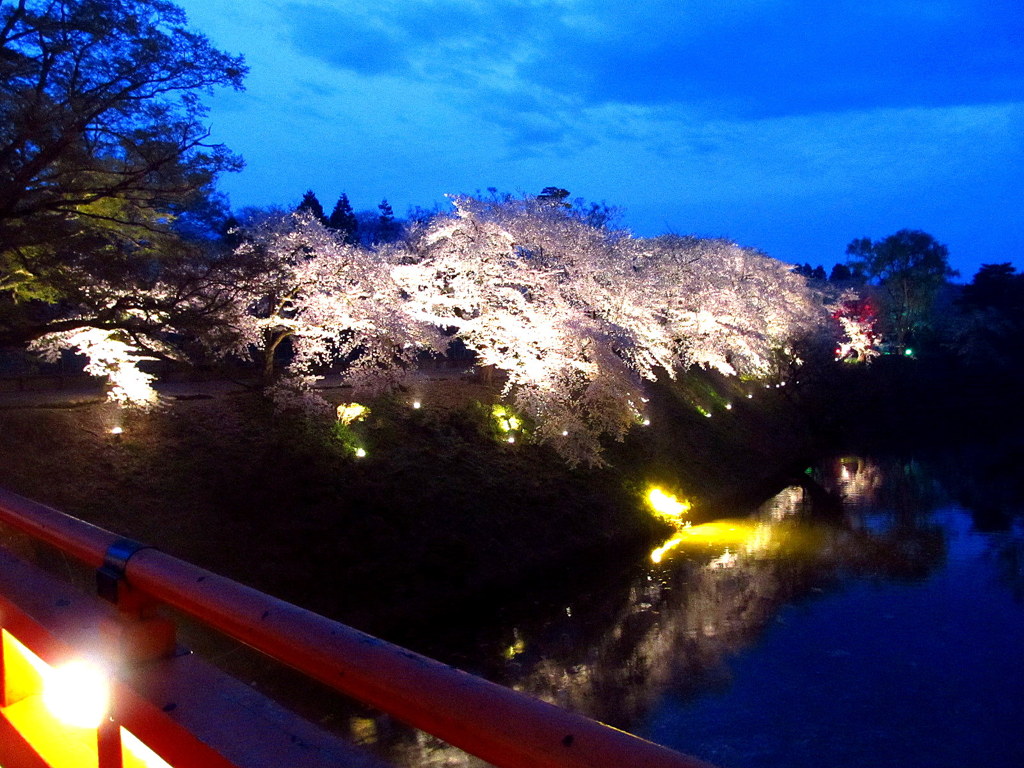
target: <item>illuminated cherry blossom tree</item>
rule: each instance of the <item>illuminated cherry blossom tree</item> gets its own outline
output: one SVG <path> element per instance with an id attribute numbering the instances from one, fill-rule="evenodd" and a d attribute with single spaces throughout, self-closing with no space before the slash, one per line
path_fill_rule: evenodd
<path id="1" fill-rule="evenodd" d="M 314 389 L 325 368 L 343 364 L 346 381 L 374 392 L 394 384 L 402 371 L 411 367 L 420 351 L 444 347 L 437 328 L 413 320 L 391 275 L 390 249 L 372 251 L 345 243 L 341 237 L 310 216 L 288 214 L 270 218 L 251 228 L 233 253 L 167 270 L 151 282 L 128 289 L 97 281 L 90 283 L 92 313 L 49 322 L 30 347 L 53 361 L 67 348 L 87 356 L 86 372 L 108 377 L 110 398 L 124 405 L 147 408 L 159 403 L 152 386 L 155 376 L 138 369 L 141 362 L 158 359 L 184 363 L 189 355 L 183 347 L 203 348 L 214 358 L 258 359 L 269 391 L 281 406 L 298 405 L 306 409 L 327 408 Z M 281 374 L 274 369 L 275 353 L 287 339 L 291 350 Z"/>
<path id="2" fill-rule="evenodd" d="M 841 295 L 837 307 L 832 314 L 832 318 L 838 322 L 843 333 L 836 350 L 836 359 L 854 362 L 869 362 L 880 354 L 878 346 L 881 342 L 881 335 L 876 332 L 877 316 L 875 308 L 870 299 L 861 297 L 854 291 L 848 290 Z"/>
<path id="3" fill-rule="evenodd" d="M 643 381 L 674 374 L 696 364 L 731 374 L 763 375 L 769 371 L 774 352 L 822 320 L 821 302 L 786 265 L 730 243 L 689 238 L 633 239 L 628 233 L 596 227 L 556 203 L 536 199 L 485 201 L 456 197 L 456 214 L 433 220 L 410 240 L 410 261 L 395 272 L 420 319 L 450 329 L 477 354 L 479 364 L 498 368 L 507 375 L 504 393 L 536 426 L 535 438 L 553 445 L 570 463 L 600 463 L 600 437 L 620 438 L 642 419 Z"/>
<path id="4" fill-rule="evenodd" d="M 647 337 L 671 346 L 674 366 L 679 370 L 696 365 L 717 370 L 727 375 L 764 376 L 770 374 L 776 351 L 785 351 L 794 339 L 813 331 L 823 320 L 822 300 L 784 263 L 726 240 L 671 236 L 633 241 L 635 280 L 618 282 L 619 289 L 635 292 L 632 304 L 651 311 L 661 325 L 660 336 L 651 334 Z"/>
<path id="5" fill-rule="evenodd" d="M 29 348 L 39 352 L 44 359 L 50 362 L 58 361 L 63 350 L 71 349 L 87 357 L 85 372 L 91 375 L 106 377 L 108 384 L 108 400 L 124 406 L 147 410 L 159 405 L 159 396 L 152 384 L 155 375 L 140 370 L 138 363 L 156 358 L 141 354 L 139 348 L 126 340 L 122 332 L 86 327 L 44 336 L 31 343 Z"/>
<path id="6" fill-rule="evenodd" d="M 215 342 L 220 354 L 252 355 L 256 349 L 262 357 L 264 373 L 278 403 L 317 406 L 326 405 L 314 392 L 314 385 L 321 377 L 320 371 L 333 364 L 343 363 L 346 381 L 370 391 L 378 391 L 395 383 L 400 372 L 410 369 L 420 352 L 443 349 L 442 338 L 436 327 L 413 319 L 392 275 L 392 250 L 387 248 L 372 250 L 350 244 L 313 217 L 294 214 L 267 220 L 250 231 L 235 255 L 262 264 L 249 280 L 243 300 L 236 301 L 230 324 L 220 332 Z M 273 380 L 275 354 L 285 339 L 290 341 L 291 355 L 281 376 Z"/>
<path id="7" fill-rule="evenodd" d="M 348 382 L 376 391 L 396 383 L 423 352 L 442 352 L 453 337 L 475 352 L 477 365 L 502 371 L 505 396 L 532 439 L 552 445 L 570 464 L 600 464 L 603 438 L 621 439 L 630 428 L 644 421 L 645 382 L 677 375 L 696 365 L 731 375 L 766 376 L 795 338 L 812 331 L 826 316 L 820 298 L 784 264 L 727 241 L 671 236 L 642 240 L 595 222 L 584 213 L 545 198 L 454 199 L 455 212 L 420 223 L 403 243 L 367 248 L 352 244 L 314 218 L 297 214 L 272 216 L 245 231 L 235 252 L 204 265 L 196 264 L 157 280 L 138 296 L 109 294 L 116 311 L 103 323 L 93 320 L 54 329 L 38 348 L 74 348 L 90 356 L 92 371 L 127 377 L 146 356 L 172 357 L 176 348 L 166 344 L 167 331 L 187 327 L 212 355 L 257 358 L 279 404 L 323 408 L 314 386 L 325 370 L 341 368 Z M 278 354 L 287 341 L 288 355 Z"/>
<path id="8" fill-rule="evenodd" d="M 639 417 L 640 392 L 637 377 L 612 349 L 614 329 L 588 311 L 568 276 L 571 265 L 542 248 L 546 241 L 538 237 L 528 251 L 519 232 L 474 208 L 473 201 L 459 199 L 455 216 L 437 218 L 409 241 L 409 262 L 395 271 L 418 318 L 455 333 L 477 356 L 478 365 L 496 367 L 506 375 L 505 395 L 509 396 L 517 409 L 532 422 L 535 440 L 552 443 L 571 463 L 595 459 L 599 450 L 597 435 L 622 436 Z M 574 239 L 575 251 L 582 259 L 590 242 Z"/>

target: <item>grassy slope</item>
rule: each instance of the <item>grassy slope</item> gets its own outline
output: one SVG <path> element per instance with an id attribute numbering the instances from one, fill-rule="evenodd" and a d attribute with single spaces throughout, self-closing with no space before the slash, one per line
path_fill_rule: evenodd
<path id="1" fill-rule="evenodd" d="M 751 390 L 738 383 L 703 376 L 656 391 L 650 403 L 653 425 L 633 430 L 624 443 L 609 446 L 610 469 L 571 471 L 545 447 L 497 443 L 487 431 L 486 408 L 474 404 L 494 394 L 473 381 L 436 381 L 422 410 L 411 410 L 402 400 L 379 401 L 361 431 L 371 454 L 361 461 L 351 458 L 321 429 L 273 417 L 264 405 L 246 395 L 180 402 L 164 413 L 128 418 L 122 437 L 109 436 L 109 407 L 96 404 L 72 408 L 0 409 L 0 482 L 8 488 L 303 605 L 369 629 L 432 611 L 453 598 L 507 587 L 540 572 L 552 579 L 582 559 L 599 569 L 601 556 L 615 548 L 646 547 L 665 533 L 642 509 L 640 497 L 651 481 L 701 500 L 697 515 L 767 492 L 809 452 L 812 442 L 791 390 Z"/>

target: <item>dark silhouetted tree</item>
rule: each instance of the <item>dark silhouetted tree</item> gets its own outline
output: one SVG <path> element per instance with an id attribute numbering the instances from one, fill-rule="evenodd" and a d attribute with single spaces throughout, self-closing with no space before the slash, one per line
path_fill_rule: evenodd
<path id="1" fill-rule="evenodd" d="M 904 229 L 879 241 L 862 238 L 853 240 L 847 247 L 848 263 L 851 269 L 861 271 L 869 281 L 882 287 L 884 300 L 883 315 L 885 322 L 882 332 L 902 349 L 915 334 L 931 326 L 933 302 L 940 288 L 952 277 L 959 274 L 950 268 L 947 247 L 926 232 Z"/>
<path id="2" fill-rule="evenodd" d="M 154 260 L 180 253 L 181 241 L 175 222 L 210 192 L 217 173 L 239 168 L 242 161 L 220 145 L 209 144 L 201 95 L 220 85 L 240 89 L 246 69 L 241 58 L 215 50 L 205 37 L 186 28 L 185 12 L 165 0 L 20 0 L 0 6 L 0 290 L 18 299 L 68 300 L 85 279 L 99 278 L 124 282 L 143 272 L 152 272 Z"/>
<path id="3" fill-rule="evenodd" d="M 394 242 L 398 237 L 400 230 L 398 223 L 395 218 L 392 207 L 384 198 L 378 206 L 380 213 L 378 220 L 377 242 L 386 243 Z"/>
<path id="4" fill-rule="evenodd" d="M 983 264 L 973 278 L 972 282 L 964 287 L 959 303 L 966 309 L 995 309 L 1003 312 L 1024 313 L 1024 274 L 1019 274 L 1010 262 L 995 264 Z"/>
<path id="5" fill-rule="evenodd" d="M 359 223 L 346 193 L 342 193 L 337 201 L 327 222 L 328 227 L 341 234 L 344 241 L 349 244 L 354 244 L 358 242 L 358 233 Z"/>
<path id="6" fill-rule="evenodd" d="M 569 196 L 569 191 L 558 187 L 548 186 L 543 189 L 540 194 L 537 195 L 537 199 L 543 201 L 561 205 L 565 207 L 570 207 L 566 200 Z"/>
<path id="7" fill-rule="evenodd" d="M 327 224 L 327 219 L 323 208 L 315 193 L 311 190 L 307 190 L 301 201 L 295 209 L 297 213 L 304 213 L 312 216 L 322 224 Z"/>
<path id="8" fill-rule="evenodd" d="M 957 303 L 962 315 L 960 326 L 953 340 L 954 348 L 963 360 L 983 371 L 1020 374 L 1024 363 L 1024 274 L 1019 274 L 1010 263 L 983 264 L 970 283 L 965 286 Z"/>
<path id="9" fill-rule="evenodd" d="M 805 263 L 798 266 L 793 269 L 794 272 L 808 279 L 825 281 L 826 275 L 824 268 L 820 265 L 812 268 L 809 263 Z"/>
<path id="10" fill-rule="evenodd" d="M 830 273 L 828 278 L 830 282 L 843 282 L 851 280 L 853 273 L 847 265 L 840 263 L 835 264 Z"/>

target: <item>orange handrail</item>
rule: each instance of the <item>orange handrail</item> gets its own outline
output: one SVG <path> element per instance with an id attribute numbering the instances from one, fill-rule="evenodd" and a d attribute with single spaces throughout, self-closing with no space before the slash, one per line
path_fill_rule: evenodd
<path id="1" fill-rule="evenodd" d="M 472 675 L 371 636 L 151 548 L 143 548 L 130 555 L 123 569 L 128 585 L 338 690 L 500 767 L 577 768 L 709 768 L 706 763 Z M 7 491 L 0 489 L 0 521 L 54 545 L 95 568 L 103 564 L 109 549 L 119 536 Z"/>

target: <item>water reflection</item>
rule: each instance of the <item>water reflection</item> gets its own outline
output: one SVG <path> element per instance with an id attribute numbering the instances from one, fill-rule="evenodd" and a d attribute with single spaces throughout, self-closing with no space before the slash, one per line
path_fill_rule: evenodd
<path id="1" fill-rule="evenodd" d="M 801 483 L 785 489 L 747 517 L 689 525 L 655 550 L 648 564 L 624 573 L 621 584 L 583 590 L 569 601 L 561 597 L 546 605 L 542 599 L 507 611 L 496 625 L 464 638 L 457 651 L 426 647 L 429 652 L 516 689 L 623 729 L 643 732 L 653 711 L 668 697 L 677 702 L 692 701 L 728 689 L 733 681 L 729 660 L 760 639 L 769 623 L 776 623 L 783 608 L 842 591 L 851 580 L 881 584 L 922 584 L 942 569 L 966 534 L 933 510 L 949 500 L 926 466 L 914 461 L 883 462 L 847 456 L 811 470 Z M 359 730 L 387 743 L 391 758 L 408 765 L 475 766 L 481 763 L 427 736 L 405 734 L 360 721 Z M 1000 579 L 1020 602 L 1024 589 L 1024 537 L 1018 525 L 1010 535 L 988 545 Z"/>
<path id="2" fill-rule="evenodd" d="M 845 517 L 818 516 L 813 493 L 804 485 L 785 489 L 748 518 L 716 521 L 688 526 L 659 548 L 660 555 L 647 573 L 631 585 L 627 602 L 613 615 L 605 615 L 605 632 L 583 648 L 576 643 L 576 635 L 566 623 L 565 642 L 544 648 L 542 659 L 523 658 L 513 687 L 628 730 L 667 689 L 695 691 L 720 684 L 727 676 L 721 660 L 753 640 L 782 603 L 829 588 L 839 574 L 859 573 L 880 577 L 921 579 L 942 562 L 945 553 L 942 531 L 921 518 L 916 504 L 904 504 L 894 515 L 865 519 L 856 510 L 878 503 L 884 474 L 878 464 L 863 460 L 843 460 L 816 475 L 816 481 L 828 480 L 852 510 Z"/>

